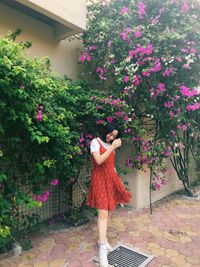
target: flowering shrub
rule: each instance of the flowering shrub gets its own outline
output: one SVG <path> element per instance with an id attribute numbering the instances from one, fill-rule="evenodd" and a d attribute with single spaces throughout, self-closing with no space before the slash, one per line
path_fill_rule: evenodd
<path id="1" fill-rule="evenodd" d="M 48 59 L 29 59 L 23 55 L 28 43 L 17 43 L 12 40 L 12 35 L 5 38 L 0 38 L 0 245 L 3 238 L 14 238 L 17 233 L 19 228 L 21 229 L 34 223 L 29 217 L 21 216 L 21 220 L 18 219 L 19 215 L 19 207 L 25 205 L 30 208 L 39 207 L 51 197 L 51 193 L 58 184 L 66 184 L 71 183 L 71 177 L 77 177 L 81 166 L 86 163 L 84 154 L 80 157 L 82 147 L 79 141 L 81 128 L 86 134 L 86 129 L 90 121 L 96 121 L 99 115 L 94 106 L 92 96 L 96 91 L 91 92 L 91 88 L 83 82 L 78 81 L 70 82 L 51 72 Z M 83 124 L 87 116 L 87 122 Z M 96 92 L 98 98 L 100 93 Z M 50 190 L 46 189 L 50 186 Z"/>
<path id="2" fill-rule="evenodd" d="M 102 89 L 106 91 L 108 95 L 112 95 L 112 102 L 121 99 L 119 103 L 125 103 L 126 109 L 122 113 L 119 107 L 114 113 L 111 108 L 108 118 L 98 118 L 97 123 L 107 120 L 108 122 L 117 117 L 123 127 L 124 135 L 132 141 L 134 153 L 126 161 L 126 166 L 141 168 L 146 163 L 151 171 L 153 188 L 158 189 L 165 181 L 163 174 L 166 168 L 164 161 L 165 157 L 170 159 L 188 194 L 192 194 L 188 174 L 189 152 L 193 150 L 192 144 L 197 143 L 199 136 L 198 120 L 200 105 L 199 97 L 200 45 L 200 19 L 199 15 L 200 9 L 199 1 L 179 0 L 155 1 L 145 0 L 140 1 L 132 0 L 112 0 L 110 1 L 101 1 L 89 7 L 88 15 L 89 19 L 88 27 L 83 36 L 83 42 L 85 46 L 85 50 L 81 56 L 81 60 L 90 71 L 91 75 L 90 79 L 98 84 L 102 83 Z M 99 104 L 104 110 L 104 103 Z"/>

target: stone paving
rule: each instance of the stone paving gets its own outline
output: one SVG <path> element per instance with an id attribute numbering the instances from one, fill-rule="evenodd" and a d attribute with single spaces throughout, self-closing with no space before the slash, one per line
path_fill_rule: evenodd
<path id="1" fill-rule="evenodd" d="M 120 208 L 113 212 L 111 216 L 110 226 L 108 230 L 108 239 L 113 246 L 120 241 L 131 247 L 135 247 L 148 254 L 155 255 L 154 259 L 147 267 L 200 267 L 200 200 L 187 198 L 177 194 L 174 194 L 156 203 L 153 207 L 153 215 L 150 214 L 149 209 L 135 210 L 128 208 Z M 96 243 L 97 237 L 96 224 L 95 221 L 86 225 L 80 227 L 60 230 L 38 236 L 33 239 L 33 247 L 31 250 L 22 252 L 22 254 L 18 256 L 7 257 L 0 260 L 0 267 L 93 267 L 98 266 L 90 260 L 93 256 L 98 255 L 98 249 Z"/>

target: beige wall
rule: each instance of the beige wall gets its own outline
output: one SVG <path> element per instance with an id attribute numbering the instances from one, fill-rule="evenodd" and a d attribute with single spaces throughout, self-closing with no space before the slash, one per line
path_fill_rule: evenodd
<path id="1" fill-rule="evenodd" d="M 126 175 L 121 175 L 123 181 L 127 181 L 128 182 L 128 186 L 127 187 L 130 191 L 132 194 L 132 200 L 130 204 L 132 207 L 138 209 L 149 206 L 150 193 L 149 191 L 150 173 L 150 172 L 147 168 L 146 172 L 134 169 L 133 169 Z M 168 181 L 167 185 L 163 185 L 160 190 L 152 192 L 152 203 L 184 187 L 182 185 L 176 174 L 173 170 L 173 172 L 167 175 Z M 131 153 L 131 151 L 132 147 L 124 144 L 117 152 L 116 163 L 121 169 L 125 167 L 124 162 L 125 164 L 125 160 Z M 170 163 L 169 162 L 168 165 L 171 169 Z"/>
<path id="2" fill-rule="evenodd" d="M 15 31 L 20 28 L 22 31 L 21 35 L 17 38 L 17 42 L 23 40 L 32 42 L 32 47 L 28 51 L 28 55 L 32 57 L 37 56 L 41 57 L 46 56 L 50 58 L 53 70 L 62 74 L 65 74 L 69 77 L 73 79 L 77 78 L 79 71 L 79 67 L 77 67 L 78 60 L 81 46 L 80 41 L 75 40 L 75 41 L 70 42 L 66 40 L 60 41 L 56 40 L 55 35 L 54 29 L 50 26 L 18 11 L 5 5 L 0 3 L 0 36 L 4 36 L 8 31 L 8 30 Z"/>
<path id="3" fill-rule="evenodd" d="M 71 27 L 75 30 L 79 31 L 79 32 L 86 28 L 86 0 L 66 0 L 68 1 L 60 0 L 28 0 L 17 0 L 17 2 L 21 3 L 37 11 L 50 17 L 63 24 L 64 25 Z"/>

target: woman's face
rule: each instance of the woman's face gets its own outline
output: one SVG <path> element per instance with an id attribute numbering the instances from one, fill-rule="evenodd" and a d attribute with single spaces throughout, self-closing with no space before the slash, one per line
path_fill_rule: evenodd
<path id="1" fill-rule="evenodd" d="M 106 142 L 108 143 L 112 143 L 112 140 L 113 142 L 116 137 L 117 137 L 118 133 L 118 130 L 113 130 L 112 132 L 106 135 Z"/>

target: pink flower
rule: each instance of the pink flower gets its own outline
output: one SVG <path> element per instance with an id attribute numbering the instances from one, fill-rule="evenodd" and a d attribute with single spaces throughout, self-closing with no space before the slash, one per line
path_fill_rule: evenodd
<path id="1" fill-rule="evenodd" d="M 170 156 L 171 154 L 171 152 L 170 151 L 166 151 L 165 154 L 166 156 Z"/>
<path id="2" fill-rule="evenodd" d="M 144 72 L 143 70 L 142 75 L 148 77 L 151 75 L 151 71 L 149 70 L 145 71 Z"/>
<path id="3" fill-rule="evenodd" d="M 46 190 L 46 192 L 45 190 L 43 194 L 47 195 L 48 197 L 50 193 L 49 190 Z"/>
<path id="4" fill-rule="evenodd" d="M 145 10 L 146 7 L 144 3 L 140 1 L 138 3 L 138 10 L 139 18 L 142 19 L 143 19 L 146 13 Z"/>
<path id="5" fill-rule="evenodd" d="M 152 53 L 153 49 L 153 45 L 152 44 L 148 44 L 147 48 L 146 49 L 145 54 L 150 55 Z"/>
<path id="6" fill-rule="evenodd" d="M 184 69 L 191 69 L 190 65 L 189 64 L 189 63 L 185 64 L 183 66 Z"/>
<path id="7" fill-rule="evenodd" d="M 86 52 L 83 52 L 79 58 L 80 61 L 83 62 L 86 60 L 86 61 L 90 61 L 91 59 L 90 54 L 89 56 L 88 52 L 84 51 Z"/>
<path id="8" fill-rule="evenodd" d="M 84 138 L 82 136 L 79 140 L 80 143 L 84 142 Z"/>
<path id="9" fill-rule="evenodd" d="M 96 70 L 96 71 L 99 75 L 99 78 L 103 80 L 105 80 L 104 73 L 105 75 L 105 69 L 101 67 L 98 67 Z"/>
<path id="10" fill-rule="evenodd" d="M 177 115 L 179 116 L 181 112 L 181 109 L 179 107 L 177 110 Z"/>
<path id="11" fill-rule="evenodd" d="M 140 66 L 144 65 L 146 63 L 144 61 L 140 60 L 138 62 L 137 60 L 137 65 Z"/>
<path id="12" fill-rule="evenodd" d="M 113 118 L 111 117 L 107 117 L 106 119 L 108 123 L 112 122 L 113 120 Z"/>
<path id="13" fill-rule="evenodd" d="M 178 56 L 174 58 L 179 62 L 183 62 L 182 61 L 181 57 Z"/>
<path id="14" fill-rule="evenodd" d="M 43 115 L 41 110 L 38 110 L 38 112 L 36 116 L 36 121 L 42 121 L 43 119 Z"/>
<path id="15" fill-rule="evenodd" d="M 40 201 L 41 200 L 41 196 L 37 194 L 36 193 L 33 197 L 34 200 L 36 201 Z"/>
<path id="16" fill-rule="evenodd" d="M 140 38 L 142 36 L 142 32 L 138 30 L 138 31 L 135 32 L 135 36 L 136 38 Z"/>
<path id="17" fill-rule="evenodd" d="M 150 94 L 151 98 L 155 98 L 154 99 L 158 96 L 157 95 L 154 90 L 154 88 L 151 88 L 150 90 Z"/>
<path id="18" fill-rule="evenodd" d="M 41 198 L 42 203 L 43 202 L 46 202 L 48 198 L 49 197 L 45 194 L 43 194 Z"/>
<path id="19" fill-rule="evenodd" d="M 129 79 L 129 76 L 124 76 L 123 81 L 126 83 L 128 83 Z"/>
<path id="20" fill-rule="evenodd" d="M 96 72 L 102 75 L 106 72 L 105 71 L 104 68 L 100 67 L 99 66 L 96 70 Z"/>
<path id="21" fill-rule="evenodd" d="M 174 105 L 173 101 L 168 101 L 170 102 L 165 102 L 164 105 L 164 107 L 170 108 L 174 106 Z"/>
<path id="22" fill-rule="evenodd" d="M 120 15 L 124 16 L 124 15 L 128 13 L 128 7 L 122 7 L 120 11 Z"/>
<path id="23" fill-rule="evenodd" d="M 155 190 L 159 190 L 161 187 L 159 183 L 155 182 L 154 181 L 153 185 L 155 189 Z"/>
<path id="24" fill-rule="evenodd" d="M 183 131 L 187 130 L 187 126 L 185 125 L 177 125 L 177 129 L 179 129 Z"/>
<path id="25" fill-rule="evenodd" d="M 121 111 L 117 111 L 116 113 L 115 111 L 115 116 L 118 117 L 120 117 L 122 113 Z"/>
<path id="26" fill-rule="evenodd" d="M 161 67 L 160 60 L 158 57 L 154 63 L 154 67 L 152 68 L 151 69 L 152 72 L 157 72 L 161 70 Z"/>
<path id="27" fill-rule="evenodd" d="M 52 179 L 51 185 L 55 185 L 54 186 L 58 185 L 59 182 L 58 179 L 54 179 L 53 181 Z"/>
<path id="28" fill-rule="evenodd" d="M 165 85 L 166 84 L 160 83 L 158 85 L 157 92 L 160 93 L 166 90 Z"/>
<path id="29" fill-rule="evenodd" d="M 96 124 L 100 125 L 98 124 L 103 124 L 103 120 L 99 119 L 98 119 L 96 123 Z"/>
<path id="30" fill-rule="evenodd" d="M 116 59 L 114 58 L 112 58 L 110 62 L 111 64 L 115 64 L 116 63 Z"/>
<path id="31" fill-rule="evenodd" d="M 89 46 L 88 49 L 90 51 L 97 49 L 96 48 L 96 46 Z"/>
<path id="32" fill-rule="evenodd" d="M 189 11 L 190 9 L 190 8 L 189 4 L 187 0 L 184 0 L 181 10 L 182 13 L 185 13 Z"/>
<path id="33" fill-rule="evenodd" d="M 190 51 L 192 54 L 195 53 L 196 53 L 196 48 L 191 48 Z"/>
<path id="34" fill-rule="evenodd" d="M 96 106 L 97 111 L 98 110 L 103 109 L 103 106 L 99 105 L 100 106 Z"/>
<path id="35" fill-rule="evenodd" d="M 180 86 L 179 88 L 181 89 L 180 92 L 183 96 L 187 96 L 189 98 L 194 96 L 198 94 L 198 91 L 195 89 L 191 90 L 191 89 L 185 86 Z"/>
<path id="36" fill-rule="evenodd" d="M 135 59 L 137 57 L 137 53 L 136 50 L 129 50 L 129 51 L 128 53 L 131 60 L 134 56 Z"/>
<path id="37" fill-rule="evenodd" d="M 124 118 L 124 121 L 128 121 L 129 117 L 128 119 L 128 116 L 124 116 L 123 120 Z"/>
<path id="38" fill-rule="evenodd" d="M 191 111 L 198 110 L 200 107 L 200 103 L 196 102 L 196 103 L 191 105 L 187 105 L 186 109 L 190 111 L 191 109 Z"/>
<path id="39" fill-rule="evenodd" d="M 44 110 L 44 106 L 40 104 L 37 106 L 37 110 L 39 110 L 43 111 Z"/>
<path id="40" fill-rule="evenodd" d="M 93 136 L 92 135 L 88 133 L 87 135 L 86 133 L 86 138 L 93 139 Z"/>
<path id="41" fill-rule="evenodd" d="M 127 41 L 125 40 L 129 40 L 129 38 L 128 34 L 132 31 L 131 28 L 125 28 L 123 32 L 120 33 L 120 35 L 121 39 Z"/>
<path id="42" fill-rule="evenodd" d="M 139 163 L 142 159 L 142 156 L 138 154 L 136 157 L 137 161 L 139 161 Z"/>
<path id="43" fill-rule="evenodd" d="M 128 53 L 130 58 L 132 59 L 133 57 L 136 58 L 138 57 L 138 53 L 141 57 L 146 54 L 146 55 L 150 55 L 153 51 L 153 47 L 152 44 L 148 44 L 146 48 L 141 46 L 142 45 L 138 44 L 136 49 L 134 50 L 129 50 L 129 52 Z"/>
<path id="44" fill-rule="evenodd" d="M 188 49 L 184 48 L 183 48 L 180 50 L 184 53 L 188 53 Z"/>
<path id="45" fill-rule="evenodd" d="M 173 68 L 167 68 L 163 73 L 162 75 L 165 77 L 165 76 L 169 76 L 172 72 L 173 74 Z"/>
<path id="46" fill-rule="evenodd" d="M 139 75 L 135 75 L 133 79 L 133 85 L 135 86 L 139 86 L 137 85 L 141 84 L 142 80 L 141 82 L 141 77 Z"/>
<path id="47" fill-rule="evenodd" d="M 171 130 L 171 132 L 175 138 L 177 137 L 176 132 L 173 130 Z"/>
<path id="48" fill-rule="evenodd" d="M 108 47 L 110 48 L 112 45 L 112 41 L 110 39 L 108 42 Z"/>
<path id="49" fill-rule="evenodd" d="M 175 114 L 173 114 L 175 113 L 170 110 L 169 114 L 171 118 L 174 117 Z"/>

